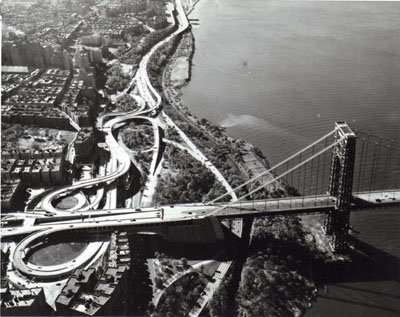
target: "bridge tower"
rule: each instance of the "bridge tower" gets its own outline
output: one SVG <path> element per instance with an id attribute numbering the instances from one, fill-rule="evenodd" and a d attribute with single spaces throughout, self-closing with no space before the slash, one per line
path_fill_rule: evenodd
<path id="1" fill-rule="evenodd" d="M 347 250 L 347 242 L 350 217 L 350 210 L 352 199 L 352 193 L 354 166 L 356 143 L 356 135 L 345 122 L 336 122 L 334 135 L 336 144 L 333 149 L 329 186 L 329 194 L 336 198 L 335 209 L 327 215 L 325 223 L 325 233 L 332 236 L 332 247 L 334 251 L 341 252 Z"/>

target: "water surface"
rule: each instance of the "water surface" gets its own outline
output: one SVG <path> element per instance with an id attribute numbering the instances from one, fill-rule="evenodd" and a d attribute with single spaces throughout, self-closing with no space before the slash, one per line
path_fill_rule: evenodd
<path id="1" fill-rule="evenodd" d="M 248 0 L 201 0 L 190 17 L 200 19 L 200 25 L 193 30 L 196 42 L 191 81 L 183 92 L 183 100 L 193 113 L 227 127 L 228 134 L 245 139 L 261 148 L 272 165 L 280 161 L 333 129 L 335 121 L 347 121 L 353 128 L 373 133 L 385 138 L 400 140 L 400 2 L 303 2 Z M 387 280 L 383 281 L 363 281 L 330 285 L 328 294 L 322 294 L 306 316 L 398 316 L 400 308 L 400 287 L 398 282 Z M 359 239 L 400 258 L 400 222 L 399 209 L 353 213 L 351 221 L 353 227 L 361 232 Z"/>

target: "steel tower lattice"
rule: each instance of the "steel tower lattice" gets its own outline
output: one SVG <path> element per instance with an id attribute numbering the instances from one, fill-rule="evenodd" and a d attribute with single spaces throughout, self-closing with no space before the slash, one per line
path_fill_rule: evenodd
<path id="1" fill-rule="evenodd" d="M 347 251 L 347 242 L 349 227 L 351 203 L 353 199 L 352 194 L 356 141 L 356 135 L 345 122 L 336 122 L 334 136 L 337 143 L 333 149 L 329 186 L 329 195 L 336 198 L 335 205 L 335 209 L 327 214 L 325 225 L 325 230 L 327 234 L 332 235 L 332 247 L 334 251 L 339 252 Z"/>

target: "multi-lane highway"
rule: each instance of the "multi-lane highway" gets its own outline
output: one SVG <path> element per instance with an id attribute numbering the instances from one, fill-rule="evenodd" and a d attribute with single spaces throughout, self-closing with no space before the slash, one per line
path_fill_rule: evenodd
<path id="1" fill-rule="evenodd" d="M 151 84 L 147 72 L 147 65 L 153 53 L 164 44 L 183 31 L 190 25 L 182 7 L 181 0 L 176 0 L 177 20 L 179 25 L 176 31 L 158 43 L 142 58 L 135 76 L 131 81 L 126 89 L 118 95 L 115 99 L 117 99 L 132 89 L 135 84 L 142 98 L 149 107 L 146 109 L 141 108 L 137 111 L 126 113 L 121 112 L 117 114 L 112 114 L 116 117 L 108 121 L 104 124 L 103 119 L 99 121 L 103 124 L 100 128 L 106 135 L 105 140 L 107 147 L 111 154 L 111 159 L 110 164 L 117 167 L 105 175 L 92 179 L 79 181 L 69 186 L 65 186 L 54 191 L 45 196 L 39 209 L 56 214 L 66 211 L 53 206 L 53 201 L 58 198 L 66 195 L 76 190 L 89 187 L 96 186 L 103 183 L 109 184 L 125 174 L 129 170 L 131 162 L 129 156 L 119 144 L 113 135 L 114 128 L 120 124 L 129 120 L 137 118 L 144 115 L 154 114 L 161 103 L 161 97 Z M 82 211 L 92 209 L 95 204 L 88 204 L 87 206 L 79 208 Z M 155 152 L 153 159 L 158 155 Z"/>
<path id="2" fill-rule="evenodd" d="M 2 225 L 8 225 L 22 220 L 22 226 L 18 228 L 14 227 L 4 228 L 1 232 L 2 237 L 32 233 L 17 245 L 12 255 L 14 265 L 19 271 L 31 276 L 43 277 L 61 277 L 87 262 L 97 252 L 101 249 L 101 245 L 90 243 L 87 249 L 77 258 L 61 265 L 49 267 L 38 267 L 26 262 L 26 251 L 33 242 L 57 232 L 80 229 L 100 228 L 106 226 L 125 226 L 132 223 L 149 222 L 160 222 L 165 220 L 164 211 L 154 210 L 141 211 L 133 210 L 121 212 L 117 210 L 108 210 L 106 214 L 88 210 L 96 207 L 104 194 L 104 190 L 98 190 L 97 195 L 93 202 L 85 205 L 79 204 L 68 210 L 59 209 L 52 204 L 58 198 L 69 195 L 80 189 L 103 185 L 109 185 L 129 171 L 131 162 L 129 154 L 120 145 L 113 135 L 113 130 L 129 120 L 155 114 L 161 103 L 161 97 L 151 85 L 147 72 L 147 65 L 153 53 L 160 47 L 187 28 L 189 24 L 182 7 L 181 0 L 176 0 L 177 19 L 178 27 L 176 31 L 158 43 L 142 58 L 138 70 L 126 89 L 114 98 L 114 101 L 131 91 L 135 84 L 140 94 L 140 107 L 137 111 L 125 113 L 118 113 L 108 114 L 99 120 L 100 124 L 99 129 L 105 133 L 106 148 L 111 155 L 105 174 L 92 179 L 78 181 L 71 185 L 65 186 L 51 192 L 45 196 L 37 209 L 50 213 L 46 215 L 42 212 L 32 214 L 10 215 L 2 218 Z M 106 204 L 109 208 L 116 208 L 116 195 L 109 194 Z M 153 157 L 153 162 L 156 158 L 158 153 L 159 136 L 156 132 L 155 139 L 155 149 Z M 105 118 L 111 115 L 115 117 L 104 123 Z M 173 219 L 175 213 L 170 213 L 169 218 Z M 50 221 L 63 219 L 66 216 L 65 221 Z M 148 118 L 154 126 L 155 122 Z M 54 217 L 49 221 L 44 219 Z M 132 95 L 135 99 L 139 97 Z M 78 219 L 74 218 L 79 214 Z"/>
<path id="3" fill-rule="evenodd" d="M 3 226 L 1 233 L 3 238 L 56 228 L 63 230 L 102 227 L 110 227 L 126 225 L 133 226 L 147 224 L 151 226 L 160 222 L 181 221 L 204 218 L 212 215 L 222 218 L 229 218 L 265 215 L 274 215 L 324 212 L 335 209 L 335 199 L 327 194 L 318 196 L 290 197 L 285 198 L 247 201 L 240 201 L 232 203 L 217 203 L 212 205 L 200 203 L 194 204 L 181 204 L 165 206 L 142 208 L 125 208 L 105 210 L 70 212 L 52 216 L 42 213 L 14 213 L 3 216 L 1 222 Z M 372 193 L 354 193 L 354 202 L 351 210 L 359 210 L 374 209 L 383 207 L 398 206 L 400 202 L 400 190 L 394 191 L 379 191 Z"/>

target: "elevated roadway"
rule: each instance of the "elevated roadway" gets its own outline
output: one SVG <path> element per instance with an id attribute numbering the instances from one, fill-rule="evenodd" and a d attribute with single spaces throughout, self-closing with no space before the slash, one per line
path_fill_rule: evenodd
<path id="1" fill-rule="evenodd" d="M 27 262 L 25 258 L 26 252 L 33 243 L 57 232 L 68 232 L 72 230 L 95 230 L 108 231 L 117 228 L 126 229 L 133 223 L 148 226 L 148 223 L 162 223 L 169 220 L 165 218 L 163 210 L 150 210 L 146 212 L 121 212 L 102 214 L 101 212 L 96 214 L 92 211 L 85 213 L 96 205 L 101 197 L 97 196 L 94 202 L 84 207 L 79 205 L 66 211 L 55 207 L 53 201 L 79 189 L 88 188 L 102 184 L 109 185 L 129 171 L 131 162 L 130 157 L 118 143 L 113 134 L 113 130 L 119 127 L 128 120 L 136 118 L 141 115 L 155 115 L 161 103 L 161 97 L 150 83 L 147 72 L 147 65 L 153 53 L 172 38 L 186 29 L 189 25 L 180 0 L 176 0 L 178 29 L 172 34 L 154 46 L 141 60 L 139 70 L 124 91 L 117 96 L 114 100 L 126 94 L 136 84 L 143 99 L 150 109 L 145 109 L 142 105 L 138 111 L 127 113 L 120 113 L 114 118 L 104 124 L 101 118 L 100 123 L 100 129 L 106 134 L 105 143 L 111 155 L 110 163 L 111 171 L 105 175 L 92 179 L 78 181 L 71 185 L 62 187 L 46 195 L 40 204 L 40 208 L 48 214 L 40 212 L 36 214 L 15 215 L 14 220 L 12 214 L 2 218 L 2 226 L 9 226 L 1 231 L 2 238 L 18 235 L 29 235 L 19 243 L 12 254 L 13 264 L 19 271 L 29 276 L 36 276 L 42 278 L 61 278 L 70 273 L 74 269 L 86 263 L 100 250 L 101 246 L 90 243 L 87 249 L 75 259 L 67 263 L 57 266 L 39 267 Z M 107 207 L 116 208 L 115 189 L 107 196 Z M 17 222 L 22 221 L 22 226 L 18 228 L 11 226 Z M 190 221 L 178 216 L 175 221 Z M 75 214 L 79 210 L 78 218 L 74 218 Z M 103 196 L 103 190 L 97 193 Z M 159 142 L 158 132 L 155 137 Z M 156 148 L 158 151 L 158 143 L 156 143 Z M 155 152 L 153 157 L 157 157 Z"/>
<path id="2" fill-rule="evenodd" d="M 104 182 L 109 184 L 119 177 L 125 174 L 130 169 L 130 160 L 129 156 L 119 145 L 112 133 L 114 125 L 135 116 L 134 114 L 122 116 L 109 120 L 104 126 L 103 131 L 107 133 L 106 136 L 105 141 L 111 154 L 111 162 L 116 161 L 117 168 L 107 175 L 92 179 L 80 181 L 72 185 L 62 187 L 52 192 L 43 199 L 41 206 L 43 210 L 52 213 L 57 213 L 64 212 L 63 210 L 55 207 L 52 203 L 55 199 L 67 194 L 76 190 L 94 186 Z M 90 209 L 90 205 L 79 209 L 81 210 Z"/>
<path id="3" fill-rule="evenodd" d="M 18 213 L 6 215 L 2 219 L 3 228 L 1 232 L 1 237 L 7 237 L 27 234 L 37 231 L 52 229 L 56 227 L 64 229 L 75 228 L 115 227 L 121 224 L 131 226 L 158 224 L 164 222 L 167 226 L 169 222 L 193 220 L 213 216 L 223 219 L 230 218 L 265 216 L 327 212 L 335 209 L 335 199 L 327 194 L 319 196 L 310 196 L 235 202 L 236 203 L 217 203 L 213 205 L 200 203 L 194 204 L 181 204 L 165 206 L 144 208 L 126 208 L 58 214 L 57 216 L 49 216 L 43 213 L 38 215 Z M 396 207 L 400 205 L 400 190 L 369 193 L 355 193 L 351 211 Z"/>
<path id="4" fill-rule="evenodd" d="M 320 196 L 296 197 L 277 199 L 272 199 L 249 201 L 226 204 L 207 205 L 203 204 L 188 204 L 165 206 L 158 208 L 148 208 L 143 210 L 128 208 L 124 209 L 89 211 L 76 214 L 70 213 L 53 217 L 43 214 L 36 215 L 28 214 L 16 214 L 3 217 L 2 224 L 7 223 L 11 220 L 23 220 L 22 225 L 5 228 L 1 231 L 1 237 L 5 238 L 17 235 L 29 235 L 19 243 L 12 254 L 13 264 L 19 271 L 29 276 L 35 276 L 45 278 L 57 278 L 69 274 L 76 268 L 83 265 L 91 260 L 101 248 L 101 244 L 96 246 L 89 244 L 89 248 L 75 259 L 62 265 L 46 267 L 36 266 L 28 263 L 25 259 L 30 246 L 48 236 L 58 232 L 66 233 L 78 230 L 101 232 L 110 232 L 116 230 L 122 230 L 126 231 L 143 229 L 150 232 L 155 227 L 175 225 L 184 226 L 192 226 L 194 222 L 213 216 L 224 219 L 228 218 L 249 217 L 290 214 L 326 212 L 334 210 L 335 200 L 331 196 L 324 195 Z M 369 193 L 354 193 L 354 203 L 351 209 L 356 210 L 396 206 L 400 206 L 400 190 Z"/>
<path id="5" fill-rule="evenodd" d="M 105 141 L 111 154 L 111 161 L 116 160 L 118 167 L 107 175 L 88 180 L 79 181 L 72 185 L 62 187 L 52 192 L 44 198 L 41 204 L 41 209 L 54 214 L 64 211 L 55 207 L 52 203 L 54 200 L 78 189 L 91 187 L 103 183 L 109 184 L 126 173 L 129 169 L 131 163 L 129 154 L 124 151 L 115 139 L 112 133 L 114 127 L 121 123 L 141 115 L 154 114 L 156 110 L 161 104 L 161 97 L 150 83 L 147 72 L 147 65 L 153 53 L 160 47 L 177 35 L 185 30 L 190 25 L 183 10 L 181 0 L 176 0 L 177 19 L 179 24 L 178 29 L 173 33 L 155 45 L 142 59 L 140 63 L 139 68 L 135 76 L 124 91 L 115 98 L 116 99 L 127 93 L 136 82 L 141 96 L 150 108 L 145 110 L 141 107 L 139 111 L 127 113 L 119 113 L 119 116 L 108 121 L 101 127 L 102 131 L 106 133 Z M 87 210 L 92 207 L 89 205 L 79 210 Z"/>

